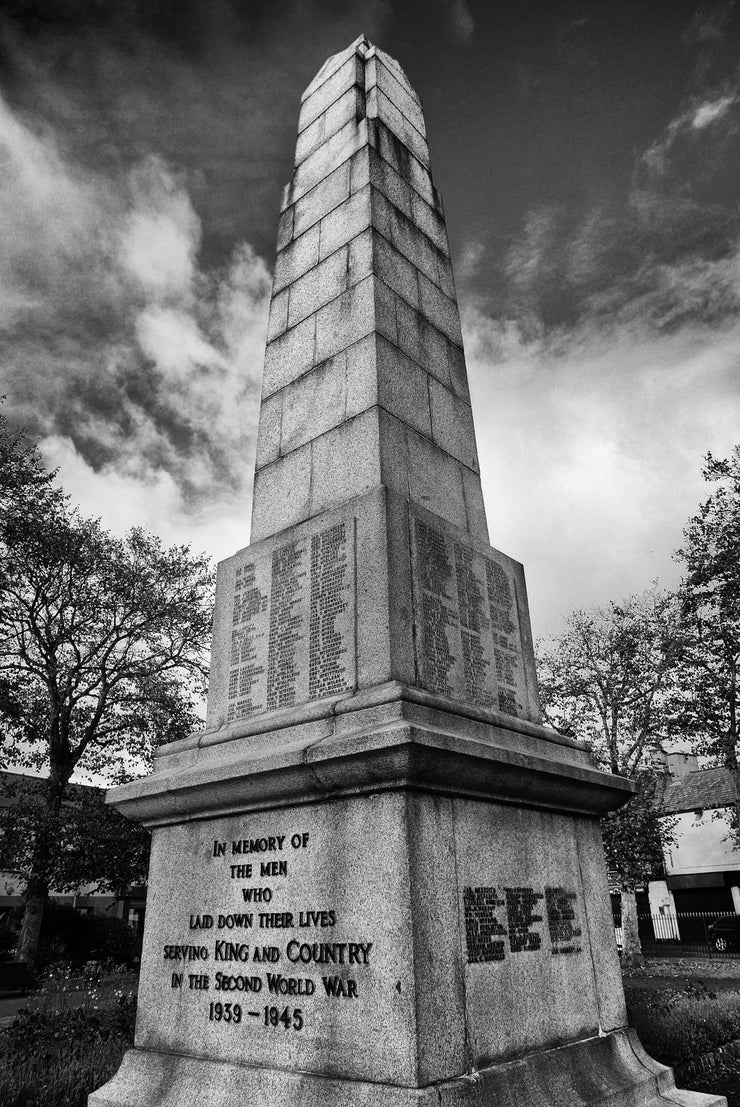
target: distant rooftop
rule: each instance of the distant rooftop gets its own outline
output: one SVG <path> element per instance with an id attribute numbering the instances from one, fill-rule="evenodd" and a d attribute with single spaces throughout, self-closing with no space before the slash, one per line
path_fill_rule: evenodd
<path id="1" fill-rule="evenodd" d="M 666 789 L 661 806 L 663 814 L 676 814 L 684 812 L 724 807 L 735 802 L 735 790 L 730 772 L 723 767 L 697 769 L 688 773 Z"/>

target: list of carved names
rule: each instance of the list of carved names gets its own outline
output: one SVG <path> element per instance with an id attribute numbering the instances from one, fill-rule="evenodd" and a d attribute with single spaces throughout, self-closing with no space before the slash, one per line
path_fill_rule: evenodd
<path id="1" fill-rule="evenodd" d="M 296 539 L 237 565 L 235 575 L 228 676 L 227 719 L 238 719 L 351 690 L 355 680 L 354 619 L 354 522 L 341 520 L 315 534 Z"/>
<path id="2" fill-rule="evenodd" d="M 514 579 L 506 566 L 432 524 L 415 517 L 411 519 L 412 533 L 415 620 L 417 630 L 417 658 L 420 683 L 428 690 L 452 698 L 519 717 L 526 715 L 525 683 Z"/>

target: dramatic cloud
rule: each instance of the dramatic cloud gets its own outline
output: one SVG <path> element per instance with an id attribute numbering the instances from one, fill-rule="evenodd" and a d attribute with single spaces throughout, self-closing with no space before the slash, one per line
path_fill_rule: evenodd
<path id="1" fill-rule="evenodd" d="M 556 631 L 560 618 L 574 607 L 615 599 L 646 588 L 655 577 L 672 584 L 678 572 L 670 557 L 680 543 L 682 528 L 706 492 L 700 477 L 701 458 L 709 450 L 724 457 L 736 439 L 740 388 L 737 379 L 737 352 L 740 341 L 740 321 L 731 321 L 710 333 L 686 327 L 672 334 L 657 333 L 637 319 L 606 330 L 587 324 L 535 340 L 523 335 L 517 323 L 498 323 L 470 308 L 463 316 L 467 355 L 492 544 L 525 562 L 536 633 Z"/>
<path id="2" fill-rule="evenodd" d="M 681 541 L 682 528 L 706 492 L 700 477 L 701 458 L 708 451 L 725 456 L 736 442 L 740 401 L 737 354 L 740 343 L 740 228 L 734 203 L 705 205 L 695 200 L 686 163 L 686 145 L 695 131 L 715 131 L 703 149 L 704 163 L 717 167 L 727 135 L 720 132 L 738 103 L 735 94 L 685 107 L 635 164 L 631 187 L 623 202 L 593 207 L 579 219 L 552 207 L 531 212 L 505 259 L 509 318 L 494 317 L 484 297 L 467 288 L 464 327 L 492 542 L 527 563 L 536 631 L 553 632 L 563 614 L 586 601 L 583 582 L 588 581 L 587 603 L 606 602 L 646 588 L 655 577 L 670 585 L 678 574 L 670 556 Z"/>
<path id="3" fill-rule="evenodd" d="M 436 182 L 444 192 L 456 262 L 492 540 L 527 565 L 536 631 L 552 631 L 568 610 L 670 579 L 682 525 L 702 495 L 700 459 L 709 448 L 721 456 L 735 443 L 739 413 L 736 363 L 740 290 L 740 97 L 735 46 L 740 17 L 735 3 L 703 4 L 683 31 L 668 0 L 634 19 L 636 5 L 575 5 L 555 0 L 525 9 L 474 7 L 466 0 L 437 0 L 433 6 L 325 0 L 241 3 L 225 0 L 97 5 L 71 0 L 61 6 L 14 0 L 12 15 L 0 14 L 0 237 L 0 390 L 13 417 L 31 427 L 74 500 L 116 529 L 142 522 L 172 541 L 189 540 L 223 557 L 245 542 L 265 322 L 280 189 L 291 173 L 299 95 L 325 58 L 364 32 L 403 63 L 426 106 Z"/>
<path id="4" fill-rule="evenodd" d="M 705 4 L 699 5 L 683 35 L 684 42 L 688 45 L 700 45 L 721 39 L 727 23 L 736 7 L 735 0 L 716 0 L 711 4 Z"/>
<path id="5" fill-rule="evenodd" d="M 65 14 L 49 11 L 40 22 L 31 2 L 16 5 L 18 19 L 0 20 L 4 93 L 0 93 L 0 351 L 0 395 L 6 394 L 5 414 L 30 428 L 71 496 L 116 529 L 141 522 L 173 539 L 202 538 L 221 557 L 248 540 L 252 468 L 271 274 L 265 262 L 274 248 L 280 188 L 290 175 L 299 94 L 326 55 L 327 17 L 319 2 L 287 5 L 284 23 L 271 10 L 240 12 L 227 0 L 204 6 L 184 0 L 174 20 L 146 5 L 130 4 L 108 12 L 73 3 Z M 340 49 L 363 29 L 372 35 L 386 12 L 383 0 L 335 12 L 331 28 Z"/>
<path id="6" fill-rule="evenodd" d="M 467 0 L 436 0 L 436 4 L 444 12 L 454 38 L 461 43 L 468 43 L 475 32 L 475 24 Z"/>
<path id="7" fill-rule="evenodd" d="M 150 154 L 118 181 L 85 170 L 64 157 L 52 135 L 37 132 L 0 102 L 0 146 L 6 171 L 0 186 L 0 232 L 6 247 L 0 260 L 0 285 L 7 293 L 3 318 L 4 382 L 10 414 L 42 435 L 42 446 L 65 471 L 74 457 L 78 478 L 86 471 L 158 492 L 169 491 L 169 512 L 243 500 L 253 441 L 270 277 L 265 265 L 245 243 L 235 249 L 227 267 L 209 274 L 198 267 L 201 225 L 182 179 L 160 159 Z"/>

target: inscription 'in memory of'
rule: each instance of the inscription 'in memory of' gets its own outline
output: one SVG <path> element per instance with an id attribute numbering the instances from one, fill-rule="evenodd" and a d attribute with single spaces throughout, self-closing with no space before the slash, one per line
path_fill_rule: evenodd
<path id="1" fill-rule="evenodd" d="M 285 544 L 236 568 L 232 619 L 227 716 L 230 721 L 352 690 L 355 677 L 354 636 L 354 520 L 339 522 L 315 534 Z"/>
<path id="2" fill-rule="evenodd" d="M 519 717 L 525 715 L 525 688 L 520 630 L 514 582 L 504 565 L 441 530 L 417 518 L 412 520 L 415 619 L 419 632 L 419 675 L 422 685 L 430 691 Z"/>

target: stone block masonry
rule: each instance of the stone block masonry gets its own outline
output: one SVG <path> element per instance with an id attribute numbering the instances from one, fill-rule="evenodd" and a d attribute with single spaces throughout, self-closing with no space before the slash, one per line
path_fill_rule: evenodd
<path id="1" fill-rule="evenodd" d="M 431 692 L 532 721 L 539 719 L 523 573 L 515 563 L 490 549 L 453 274 L 441 199 L 432 182 L 421 104 L 397 63 L 360 39 L 311 83 L 301 103 L 294 178 L 284 192 L 268 330 L 257 449 L 250 550 L 269 566 L 274 545 L 293 549 L 313 520 L 340 512 L 349 532 L 364 533 L 365 522 L 346 512 L 380 488 L 402 508 L 382 521 L 394 551 L 385 570 L 359 557 L 355 574 L 346 576 L 347 587 L 361 593 L 370 581 L 386 581 L 374 604 L 393 625 L 393 589 L 404 579 L 413 592 L 404 617 L 386 646 L 376 642 L 357 614 L 358 665 L 344 680 L 310 680 L 308 610 L 297 604 L 284 655 L 267 633 L 250 634 L 248 655 L 230 645 L 232 600 L 230 571 L 220 570 L 208 723 L 236 722 L 266 711 L 401 678 Z M 488 606 L 493 567 L 504 579 L 517 616 L 505 633 L 496 626 Z M 426 533 L 438 535 L 446 559 L 431 585 L 420 585 L 431 546 L 420 539 L 420 513 L 432 513 Z M 276 700 L 266 694 L 268 675 L 276 657 L 285 670 L 283 691 Z M 463 571 L 469 595 L 458 607 Z M 382 663 L 365 664 L 364 649 Z M 465 621 L 475 607 L 474 626 Z M 356 596 L 347 594 L 354 614 Z"/>
<path id="2" fill-rule="evenodd" d="M 252 517 L 252 540 L 259 540 L 382 483 L 431 510 L 488 541 L 455 290 L 441 200 L 432 183 L 423 117 L 418 98 L 393 60 L 361 41 L 308 89 L 301 106 L 294 178 L 284 193 L 266 352 Z M 466 495 L 474 510 L 460 509 Z"/>

